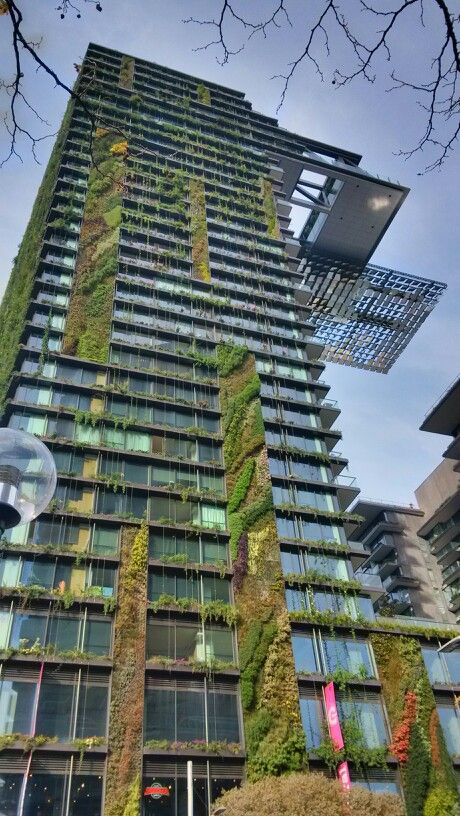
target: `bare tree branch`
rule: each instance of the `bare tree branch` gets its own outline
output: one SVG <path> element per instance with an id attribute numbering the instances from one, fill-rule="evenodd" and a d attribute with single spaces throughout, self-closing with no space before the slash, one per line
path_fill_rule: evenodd
<path id="1" fill-rule="evenodd" d="M 350 5 L 339 0 L 322 0 L 322 5 L 315 18 L 308 19 L 308 3 L 306 12 L 305 45 L 299 56 L 287 64 L 288 72 L 271 77 L 283 81 L 277 114 L 283 105 L 293 77 L 303 63 L 310 63 L 321 80 L 325 80 L 321 51 L 325 60 L 331 58 L 330 36 L 339 36 L 348 49 L 353 61 L 352 67 L 347 69 L 338 65 L 333 68 L 331 83 L 337 87 L 342 87 L 358 79 L 364 79 L 373 84 L 382 71 L 381 58 L 386 62 L 393 64 L 393 52 L 399 57 L 397 44 L 393 35 L 400 31 L 403 20 L 411 12 L 416 14 L 421 27 L 426 28 L 428 6 L 433 20 L 439 19 L 439 31 L 433 39 L 433 53 L 426 56 L 427 80 L 417 83 L 402 75 L 392 66 L 387 74 L 392 83 L 387 90 L 405 90 L 413 93 L 416 106 L 427 114 L 421 137 L 411 149 L 401 150 L 397 153 L 406 159 L 430 147 L 436 157 L 427 164 L 423 173 L 441 167 L 457 145 L 460 131 L 460 98 L 458 93 L 460 69 L 459 35 L 460 13 L 452 13 L 446 0 L 399 0 L 399 4 L 392 8 L 382 8 L 367 0 L 359 0 L 359 7 L 369 24 L 365 39 L 357 31 L 357 24 L 348 16 Z M 292 25 L 287 6 L 290 0 L 275 1 L 272 14 L 254 23 L 236 9 L 237 0 L 222 0 L 220 17 L 210 20 L 188 19 L 183 22 L 213 27 L 217 37 L 194 50 L 204 50 L 215 47 L 222 57 L 216 59 L 222 66 L 243 50 L 248 40 L 260 32 L 265 38 L 285 21 Z M 240 46 L 232 50 L 228 45 L 227 27 L 232 22 L 242 29 L 243 40 Z M 347 15 L 341 9 L 346 5 Z"/>

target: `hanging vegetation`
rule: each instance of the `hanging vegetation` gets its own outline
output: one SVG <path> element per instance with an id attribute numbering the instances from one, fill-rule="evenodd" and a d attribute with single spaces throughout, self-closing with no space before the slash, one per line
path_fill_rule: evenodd
<path id="1" fill-rule="evenodd" d="M 77 258 L 63 345 L 63 352 L 99 362 L 107 362 L 108 356 L 114 291 L 117 268 L 117 259 L 122 198 L 121 192 L 125 168 L 123 159 L 126 152 L 125 145 L 114 132 L 98 129 L 94 140 L 93 155 L 93 164 L 88 181 L 88 188 L 81 229 L 79 250 Z"/>
<path id="2" fill-rule="evenodd" d="M 197 84 L 197 93 L 198 101 L 203 104 L 207 105 L 211 105 L 211 97 L 209 88 L 202 83 Z"/>
<path id="3" fill-rule="evenodd" d="M 455 774 L 440 725 L 433 693 L 423 660 L 419 643 L 415 638 L 378 634 L 372 634 L 371 639 L 393 736 L 393 742 L 390 748 L 400 762 L 408 816 L 454 816 L 460 805 Z"/>
<path id="4" fill-rule="evenodd" d="M 290 627 L 284 599 L 284 585 L 281 576 L 280 559 L 260 401 L 260 381 L 255 369 L 255 358 L 247 349 L 226 344 L 218 348 L 218 366 L 220 374 L 220 393 L 224 433 L 224 456 L 228 497 L 228 522 L 231 535 L 230 546 L 235 572 L 234 585 L 238 615 L 238 636 L 240 655 L 241 689 L 248 759 L 248 776 L 252 780 L 302 769 L 306 764 L 305 739 L 300 718 L 297 684 L 291 646 Z"/>
<path id="5" fill-rule="evenodd" d="M 132 90 L 133 86 L 134 72 L 135 62 L 134 58 L 124 55 L 123 54 L 121 62 L 119 82 L 120 87 L 128 90 Z"/>
<path id="6" fill-rule="evenodd" d="M 146 623 L 148 544 L 148 526 L 144 521 L 140 528 L 124 527 L 122 531 L 120 559 L 120 586 L 114 636 L 112 685 L 110 711 L 107 776 L 104 813 L 108 816 L 131 816 L 140 810 L 140 791 L 139 768 L 142 762 L 142 743 Z"/>
<path id="7" fill-rule="evenodd" d="M 37 269 L 44 233 L 58 175 L 62 153 L 74 107 L 74 101 L 70 100 L 41 184 L 36 197 L 34 206 L 17 255 L 14 260 L 13 267 L 0 308 L 0 345 L 2 350 L 0 364 L 0 410 L 2 405 L 17 354 L 19 341 L 24 327 L 26 314 Z"/>
<path id="8" fill-rule="evenodd" d="M 190 218 L 192 242 L 192 251 L 193 277 L 203 281 L 210 282 L 211 279 L 209 267 L 209 255 L 207 229 L 206 214 L 205 188 L 203 179 L 194 177 L 190 179 Z"/>
<path id="9" fill-rule="evenodd" d="M 281 236 L 272 184 L 271 180 L 267 178 L 263 178 L 261 183 L 262 191 L 263 204 L 267 227 L 268 236 L 279 240 Z"/>

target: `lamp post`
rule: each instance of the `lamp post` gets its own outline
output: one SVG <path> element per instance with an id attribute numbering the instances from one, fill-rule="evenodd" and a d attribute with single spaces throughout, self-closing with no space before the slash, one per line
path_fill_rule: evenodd
<path id="1" fill-rule="evenodd" d="M 41 441 L 31 434 L 9 428 L 0 428 L 0 533 L 2 534 L 5 530 L 30 521 L 37 517 L 48 505 L 55 491 L 57 478 L 55 463 L 51 452 Z"/>

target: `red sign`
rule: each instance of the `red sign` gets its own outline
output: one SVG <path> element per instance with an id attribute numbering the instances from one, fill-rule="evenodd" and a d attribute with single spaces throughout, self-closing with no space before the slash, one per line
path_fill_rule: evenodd
<path id="1" fill-rule="evenodd" d="M 168 787 L 163 787 L 159 785 L 153 785 L 144 789 L 144 796 L 151 796 L 154 798 L 159 798 L 162 796 L 170 796 L 170 791 Z"/>

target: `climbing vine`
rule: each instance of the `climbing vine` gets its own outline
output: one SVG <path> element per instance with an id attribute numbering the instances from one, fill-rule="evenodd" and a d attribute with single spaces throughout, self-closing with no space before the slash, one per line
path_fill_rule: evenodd
<path id="1" fill-rule="evenodd" d="M 206 211 L 205 188 L 203 179 L 194 177 L 190 179 L 190 220 L 192 240 L 192 253 L 193 277 L 203 281 L 210 282 L 208 238 L 207 232 Z"/>
<path id="2" fill-rule="evenodd" d="M 211 97 L 209 88 L 202 83 L 197 84 L 197 93 L 198 101 L 203 104 L 207 105 L 211 105 Z"/>
<path id="3" fill-rule="evenodd" d="M 284 585 L 281 576 L 280 559 L 260 401 L 260 381 L 256 372 L 254 356 L 244 348 L 228 344 L 218 349 L 219 382 L 224 434 L 223 446 L 228 497 L 228 524 L 230 532 L 230 547 L 235 573 L 234 586 L 238 620 L 237 626 L 240 656 L 241 690 L 248 760 L 248 777 L 252 780 L 302 769 L 306 763 L 305 741 L 300 716 L 297 684 L 291 647 L 290 626 L 284 599 Z"/>
<path id="4" fill-rule="evenodd" d="M 135 63 L 134 58 L 124 55 L 123 54 L 121 61 L 120 74 L 119 79 L 119 83 L 120 87 L 128 90 L 132 90 L 133 86 L 134 72 Z"/>
<path id="5" fill-rule="evenodd" d="M 122 204 L 121 191 L 125 170 L 124 159 L 127 147 L 114 132 L 98 129 L 95 136 L 93 151 L 93 166 L 89 174 L 87 194 L 80 235 L 80 244 L 76 264 L 63 345 L 63 352 L 106 363 L 108 356 L 114 289 L 117 269 L 117 257 Z"/>
<path id="6" fill-rule="evenodd" d="M 115 625 L 113 656 L 113 668 L 108 747 L 108 763 L 104 813 L 108 816 L 131 816 L 140 810 L 140 785 L 138 771 L 142 761 L 142 742 L 145 654 L 148 549 L 148 526 L 144 521 L 140 528 L 124 527 L 122 531 L 120 559 L 120 587 Z"/>
<path id="7" fill-rule="evenodd" d="M 275 201 L 273 191 L 273 187 L 270 179 L 264 178 L 262 180 L 262 192 L 263 204 L 267 228 L 267 232 L 270 237 L 280 240 L 281 236 L 278 220 Z"/>
<path id="8" fill-rule="evenodd" d="M 371 639 L 393 735 L 393 742 L 390 749 L 400 762 L 408 816 L 453 816 L 459 803 L 455 775 L 438 718 L 434 696 L 423 660 L 419 643 L 415 638 L 382 634 L 372 634 Z"/>

